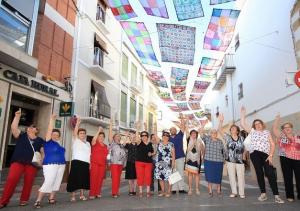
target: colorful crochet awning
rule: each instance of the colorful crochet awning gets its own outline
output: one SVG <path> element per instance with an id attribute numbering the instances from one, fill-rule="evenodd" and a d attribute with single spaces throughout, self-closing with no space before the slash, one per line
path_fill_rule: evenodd
<path id="1" fill-rule="evenodd" d="M 109 7 L 110 7 L 113 14 L 117 20 L 127 20 L 131 18 L 137 17 L 137 16 L 133 9 L 128 1 L 129 0 L 108 0 Z"/>
<path id="2" fill-rule="evenodd" d="M 185 102 L 181 102 L 183 103 L 177 103 L 177 105 L 180 109 L 182 111 L 186 111 L 190 110 L 187 103 Z"/>
<path id="3" fill-rule="evenodd" d="M 200 110 L 201 108 L 200 103 L 199 102 L 191 101 L 190 100 L 189 105 L 192 110 Z"/>
<path id="4" fill-rule="evenodd" d="M 159 92 L 159 94 L 158 92 L 159 96 L 163 101 L 168 102 L 172 102 L 173 101 L 171 97 L 171 94 L 168 92 Z"/>
<path id="5" fill-rule="evenodd" d="M 185 1 L 179 0 L 173 0 L 178 20 L 181 21 L 196 18 L 203 17 L 204 15 L 204 14 L 201 2 L 200 0 L 183 0 Z"/>
<path id="6" fill-rule="evenodd" d="M 187 26 L 175 24 L 156 23 L 159 37 L 159 44 L 161 52 L 161 57 L 163 62 L 167 62 L 180 63 L 184 64 L 193 65 L 194 61 L 195 47 L 195 36 L 196 28 L 194 27 Z"/>
<path id="7" fill-rule="evenodd" d="M 168 106 L 172 111 L 177 112 L 181 112 L 181 109 L 176 105 L 168 105 Z"/>
<path id="8" fill-rule="evenodd" d="M 191 95 L 190 93 L 189 101 L 196 101 L 200 102 L 203 96 L 203 94 L 196 94 L 192 93 Z"/>
<path id="9" fill-rule="evenodd" d="M 235 1 L 237 0 L 210 0 L 210 5 L 213 5 L 225 3 Z"/>
<path id="10" fill-rule="evenodd" d="M 169 18 L 167 10 L 165 3 L 165 0 L 139 0 L 143 7 L 145 11 L 148 15 L 160 17 L 165 18 Z"/>
<path id="11" fill-rule="evenodd" d="M 164 77 L 162 73 L 163 72 L 158 71 L 154 71 L 148 70 L 147 73 L 148 73 L 147 76 L 152 82 L 152 83 L 158 87 L 167 88 L 168 88 L 167 82 Z"/>
<path id="12" fill-rule="evenodd" d="M 175 99 L 181 101 L 185 101 L 186 99 L 186 91 L 185 93 L 186 87 L 188 74 L 189 70 L 187 69 L 178 68 L 172 67 L 171 74 L 171 79 L 170 77 L 171 84 L 171 88 L 174 100 Z"/>
<path id="13" fill-rule="evenodd" d="M 221 51 L 226 51 L 228 47 L 229 46 L 234 34 L 235 25 L 240 12 L 239 10 L 223 9 L 213 9 L 212 15 L 204 40 L 204 49 L 214 50 Z"/>
<path id="14" fill-rule="evenodd" d="M 142 63 L 156 66 L 160 66 L 157 59 L 153 49 L 152 42 L 148 31 L 145 26 L 146 25 L 142 22 L 137 22 L 121 21 L 120 23 L 134 47 Z"/>
<path id="15" fill-rule="evenodd" d="M 215 74 L 220 67 L 222 63 L 222 60 L 212 59 L 214 58 L 203 57 L 201 63 L 198 73 L 198 77 L 210 78 L 214 77 Z"/>
<path id="16" fill-rule="evenodd" d="M 192 93 L 205 93 L 205 92 L 210 84 L 210 82 L 204 81 L 195 81 L 194 87 L 193 88 Z"/>
<path id="17" fill-rule="evenodd" d="M 205 116 L 205 112 L 203 111 L 197 111 L 199 112 L 194 112 L 194 115 L 198 118 L 203 118 Z"/>

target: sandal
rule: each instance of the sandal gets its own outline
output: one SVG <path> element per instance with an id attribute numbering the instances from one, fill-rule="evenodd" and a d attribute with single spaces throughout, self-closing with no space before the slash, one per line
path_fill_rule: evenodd
<path id="1" fill-rule="evenodd" d="M 213 196 L 213 192 L 209 192 L 209 197 L 212 198 Z"/>
<path id="2" fill-rule="evenodd" d="M 35 208 L 37 209 L 41 208 L 41 202 L 40 201 L 36 201 L 34 205 Z M 21 206 L 23 206 L 22 204 Z"/>
<path id="3" fill-rule="evenodd" d="M 20 206 L 27 206 L 28 204 L 28 202 L 26 201 L 21 201 L 19 205 Z"/>
<path id="4" fill-rule="evenodd" d="M 165 194 L 165 197 L 169 198 L 171 196 L 170 193 L 166 193 L 168 194 Z"/>
<path id="5" fill-rule="evenodd" d="M 56 200 L 54 198 L 50 199 L 49 197 L 48 202 L 50 204 L 56 204 Z"/>
<path id="6" fill-rule="evenodd" d="M 82 201 L 86 201 L 87 199 L 84 195 L 80 196 L 79 200 L 80 199 Z"/>
<path id="7" fill-rule="evenodd" d="M 90 201 L 91 200 L 93 200 L 97 197 L 95 196 L 89 196 Z"/>
<path id="8" fill-rule="evenodd" d="M 100 194 L 95 197 L 97 198 L 101 198 L 103 196 Z"/>
<path id="9" fill-rule="evenodd" d="M 147 198 L 151 197 L 152 193 L 151 195 L 151 192 L 147 192 L 146 198 L 147 196 Z"/>
<path id="10" fill-rule="evenodd" d="M 159 197 L 163 197 L 165 194 L 162 192 L 158 194 Z"/>
<path id="11" fill-rule="evenodd" d="M 196 190 L 196 195 L 200 195 L 200 191 L 198 190 Z"/>
<path id="12" fill-rule="evenodd" d="M 71 197 L 70 201 L 73 202 L 77 201 L 76 200 L 75 196 L 73 197 Z"/>
<path id="13" fill-rule="evenodd" d="M 192 195 L 192 190 L 189 190 L 188 193 L 189 196 Z"/>

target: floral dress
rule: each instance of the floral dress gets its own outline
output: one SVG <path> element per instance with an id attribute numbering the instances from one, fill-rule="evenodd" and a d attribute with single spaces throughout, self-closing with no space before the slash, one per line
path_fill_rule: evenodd
<path id="1" fill-rule="evenodd" d="M 168 144 L 159 143 L 158 145 L 157 152 L 157 161 L 155 165 L 155 173 L 154 171 L 155 179 L 157 179 L 167 181 L 172 173 L 172 151 L 174 147 L 173 143 L 169 142 Z"/>

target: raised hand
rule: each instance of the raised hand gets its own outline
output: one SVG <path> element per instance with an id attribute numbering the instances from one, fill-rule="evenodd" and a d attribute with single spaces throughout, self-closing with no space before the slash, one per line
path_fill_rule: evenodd
<path id="1" fill-rule="evenodd" d="M 102 126 L 99 126 L 98 131 L 103 132 L 103 130 Z"/>
<path id="2" fill-rule="evenodd" d="M 218 119 L 219 117 L 219 121 L 222 122 L 224 121 L 224 117 L 223 113 L 220 113 Z"/>
<path id="3" fill-rule="evenodd" d="M 21 117 L 21 108 L 19 108 L 19 110 L 15 112 L 15 117 Z"/>
<path id="4" fill-rule="evenodd" d="M 246 109 L 243 105 L 241 108 L 241 114 L 246 115 Z"/>

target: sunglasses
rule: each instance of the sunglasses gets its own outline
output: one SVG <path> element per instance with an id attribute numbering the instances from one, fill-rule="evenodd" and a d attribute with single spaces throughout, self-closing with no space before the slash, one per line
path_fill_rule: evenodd
<path id="1" fill-rule="evenodd" d="M 170 137 L 170 134 L 166 133 L 164 133 L 163 136 Z"/>

